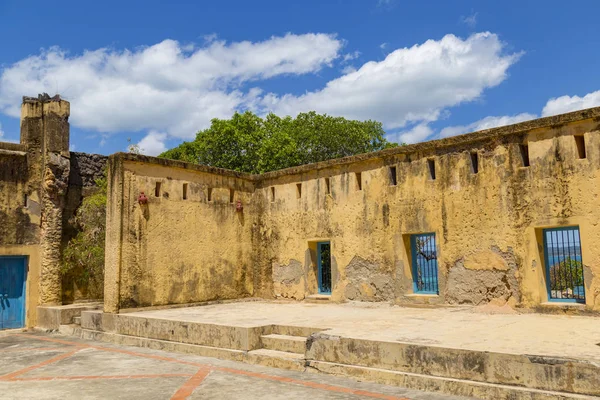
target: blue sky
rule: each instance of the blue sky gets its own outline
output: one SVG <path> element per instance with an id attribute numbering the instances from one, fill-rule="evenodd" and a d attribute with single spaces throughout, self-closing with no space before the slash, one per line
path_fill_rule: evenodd
<path id="1" fill-rule="evenodd" d="M 600 28 L 596 18 L 600 13 L 600 1 L 579 1 L 575 7 L 564 1 L 416 1 L 384 0 L 328 1 L 223 1 L 219 2 L 131 0 L 93 2 L 65 0 L 61 2 L 2 0 L 0 4 L 0 127 L 0 141 L 18 141 L 20 96 L 59 93 L 71 102 L 71 142 L 74 150 L 107 154 L 126 149 L 129 139 L 151 155 L 193 138 L 198 130 L 208 127 L 211 117 L 228 118 L 235 110 L 294 115 L 307 110 L 360 119 L 381 120 L 391 141 L 417 142 L 600 105 Z"/>

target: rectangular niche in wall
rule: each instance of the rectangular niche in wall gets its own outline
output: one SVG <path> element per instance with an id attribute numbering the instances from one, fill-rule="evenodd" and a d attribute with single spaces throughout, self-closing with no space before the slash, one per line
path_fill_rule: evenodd
<path id="1" fill-rule="evenodd" d="M 396 166 L 392 166 L 390 167 L 389 168 L 389 175 L 390 185 L 392 186 L 396 186 L 397 184 L 397 170 Z"/>
<path id="2" fill-rule="evenodd" d="M 519 147 L 521 156 L 522 164 L 523 167 L 529 167 L 530 165 L 529 152 L 529 148 L 527 144 L 520 144 Z"/>
<path id="3" fill-rule="evenodd" d="M 435 160 L 433 159 L 428 159 L 427 162 L 428 164 L 429 176 L 431 180 L 435 180 L 436 178 Z"/>
<path id="4" fill-rule="evenodd" d="M 155 197 L 160 197 L 161 189 L 161 182 L 156 182 L 155 187 Z"/>
<path id="5" fill-rule="evenodd" d="M 234 189 L 230 189 L 229 192 L 230 196 L 229 194 L 229 202 L 231 203 L 235 202 L 234 201 L 235 190 Z"/>
<path id="6" fill-rule="evenodd" d="M 586 158 L 586 154 L 585 139 L 583 135 L 575 135 L 574 137 L 577 149 L 579 159 L 584 159 Z"/>
<path id="7" fill-rule="evenodd" d="M 210 203 L 212 200 L 212 191 L 213 189 L 209 187 L 207 190 L 207 198 Z"/>
<path id="8" fill-rule="evenodd" d="M 331 194 L 330 178 L 324 178 L 326 187 L 326 194 Z"/>
<path id="9" fill-rule="evenodd" d="M 275 200 L 275 187 L 271 187 L 270 189 L 271 197 L 271 202 L 274 202 Z"/>
<path id="10" fill-rule="evenodd" d="M 362 189 L 362 176 L 361 172 L 357 172 L 355 173 L 356 181 L 356 189 L 359 191 L 363 190 Z"/>
<path id="11" fill-rule="evenodd" d="M 471 165 L 471 169 L 474 174 L 477 174 L 479 170 L 479 166 L 478 153 L 476 152 L 472 152 L 470 153 Z"/>
<path id="12" fill-rule="evenodd" d="M 185 201 L 187 199 L 188 191 L 188 184 L 186 183 L 183 184 L 182 193 L 182 197 Z"/>
<path id="13" fill-rule="evenodd" d="M 302 196 L 302 183 L 297 183 L 296 186 L 296 191 L 297 197 L 299 200 Z"/>

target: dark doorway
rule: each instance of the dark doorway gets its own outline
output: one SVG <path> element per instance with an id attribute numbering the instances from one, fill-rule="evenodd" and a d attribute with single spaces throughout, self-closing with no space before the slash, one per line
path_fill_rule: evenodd
<path id="1" fill-rule="evenodd" d="M 331 294 L 331 263 L 330 242 L 318 242 L 317 245 L 318 272 L 318 276 L 319 294 Z"/>

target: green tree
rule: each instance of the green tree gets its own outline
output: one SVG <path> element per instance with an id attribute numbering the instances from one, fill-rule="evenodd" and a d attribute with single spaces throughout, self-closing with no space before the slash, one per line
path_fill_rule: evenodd
<path id="1" fill-rule="evenodd" d="M 105 176 L 96 180 L 97 189 L 94 194 L 84 198 L 75 215 L 75 222 L 79 229 L 79 233 L 68 242 L 63 252 L 62 274 L 66 276 L 70 276 L 81 290 L 85 292 L 89 298 L 99 299 L 103 297 L 104 258 L 107 192 L 107 180 Z"/>
<path id="2" fill-rule="evenodd" d="M 162 153 L 160 157 L 185 161 L 251 173 L 261 173 L 311 163 L 363 153 L 371 152 L 396 146 L 385 139 L 382 124 L 375 121 L 358 121 L 318 114 L 314 112 L 302 113 L 295 118 L 287 116 L 282 118 L 272 113 L 262 118 L 248 111 L 244 113 L 236 113 L 229 120 L 213 119 L 210 127 L 197 133 L 196 139 Z"/>
<path id="3" fill-rule="evenodd" d="M 549 273 L 551 290 L 557 290 L 572 289 L 575 287 L 583 285 L 583 264 L 578 260 L 567 257 L 563 260 L 558 262 L 551 267 Z"/>

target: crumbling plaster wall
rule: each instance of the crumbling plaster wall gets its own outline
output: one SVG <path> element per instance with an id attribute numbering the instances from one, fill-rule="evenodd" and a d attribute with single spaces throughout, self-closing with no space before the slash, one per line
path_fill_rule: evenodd
<path id="1" fill-rule="evenodd" d="M 587 308 L 600 310 L 600 211 L 597 206 L 600 189 L 600 107 L 466 135 L 253 176 L 166 160 L 123 154 L 111 156 L 107 241 L 107 280 L 105 290 L 105 311 L 114 312 L 123 307 L 203 301 L 252 295 L 273 298 L 302 299 L 317 292 L 317 242 L 331 242 L 333 301 L 383 301 L 396 303 L 459 304 L 480 305 L 488 302 L 533 308 L 547 301 L 541 234 L 542 228 L 575 225 L 580 227 L 585 275 Z M 435 232 L 438 261 L 439 295 L 422 295 L 413 293 L 410 234 Z M 579 159 L 574 135 L 583 135 L 588 152 L 586 158 Z M 237 213 L 229 200 L 230 188 L 243 201 L 244 213 Z M 181 184 L 189 183 L 190 200 L 181 200 Z M 141 190 L 150 198 L 147 206 L 140 206 L 136 199 Z M 521 144 L 528 144 L 530 166 L 524 165 Z M 156 180 L 161 182 L 162 195 L 153 197 Z M 390 167 L 396 168 L 396 185 L 390 178 Z M 207 199 L 209 187 L 213 189 L 211 203 Z M 431 164 L 435 164 L 435 180 L 431 174 Z M 477 172 L 473 166 L 474 154 L 477 158 Z"/>
<path id="2" fill-rule="evenodd" d="M 36 319 L 36 306 L 40 304 L 59 304 L 61 300 L 60 269 L 60 250 L 62 234 L 62 213 L 63 199 L 69 172 L 69 157 L 68 153 L 69 131 L 68 119 L 70 110 L 69 103 L 57 97 L 51 98 L 44 94 L 36 98 L 24 97 L 21 112 L 21 135 L 19 144 L 0 142 L 0 255 L 27 256 L 26 307 L 26 327 L 34 326 Z"/>
<path id="3" fill-rule="evenodd" d="M 264 209 L 262 262 L 257 263 L 265 275 L 272 274 L 274 297 L 300 299 L 317 292 L 315 282 L 310 282 L 311 272 L 315 270 L 314 260 L 307 256 L 311 241 L 330 240 L 335 263 L 332 300 L 390 301 L 409 303 L 483 304 L 489 302 L 533 307 L 547 301 L 540 231 L 545 227 L 579 225 L 582 238 L 583 258 L 586 269 L 586 294 L 588 308 L 600 309 L 600 269 L 600 211 L 597 206 L 600 181 L 600 124 L 597 117 L 543 128 L 522 129 L 512 135 L 497 129 L 495 135 L 486 135 L 466 141 L 462 137 L 446 139 L 438 145 L 415 145 L 375 158 L 356 157 L 354 162 L 333 162 L 264 174 L 256 194 L 256 200 Z M 409 234 L 435 232 L 437 244 L 440 292 L 438 296 L 413 295 Z M 579 159 L 573 135 L 584 135 L 587 149 L 587 158 Z M 529 144 L 530 167 L 524 167 L 519 144 Z M 397 186 L 390 185 L 389 166 L 397 168 Z M 472 151 L 478 155 L 478 172 L 474 174 L 471 158 Z M 436 179 L 431 179 L 428 160 L 435 161 Z M 362 189 L 358 190 L 356 172 L 361 175 Z M 326 193 L 325 179 L 329 179 L 330 193 Z M 298 184 L 303 185 L 298 198 Z"/>
<path id="4" fill-rule="evenodd" d="M 250 237 L 253 209 L 250 200 L 253 190 L 252 181 L 238 177 L 235 173 L 177 162 L 117 153 L 110 158 L 109 192 L 105 284 L 105 310 L 111 312 L 123 308 L 189 303 L 223 299 L 233 299 L 249 296 L 253 293 Z M 138 200 L 141 191 L 147 196 L 147 204 L 140 204 Z M 243 204 L 243 212 L 235 210 L 238 199 Z M 187 199 L 183 198 L 183 184 L 187 185 Z M 157 196 L 156 187 L 157 181 L 161 185 Z M 233 203 L 229 199 L 233 189 Z"/>

